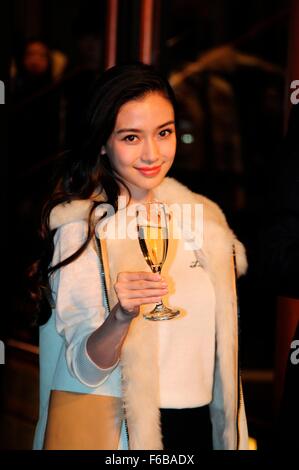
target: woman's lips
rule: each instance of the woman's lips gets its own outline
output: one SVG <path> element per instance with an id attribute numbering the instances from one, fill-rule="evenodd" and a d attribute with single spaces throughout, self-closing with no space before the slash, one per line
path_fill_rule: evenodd
<path id="1" fill-rule="evenodd" d="M 160 166 L 150 167 L 142 167 L 136 168 L 142 175 L 147 176 L 155 176 L 159 173 L 161 169 L 161 164 Z"/>

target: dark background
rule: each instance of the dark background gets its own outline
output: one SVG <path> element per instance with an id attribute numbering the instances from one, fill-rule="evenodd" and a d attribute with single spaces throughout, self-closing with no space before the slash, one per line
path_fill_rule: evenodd
<path id="1" fill-rule="evenodd" d="M 284 157 L 282 146 L 286 116 L 288 38 L 289 4 L 282 0 L 254 0 L 247 2 L 232 0 L 163 0 L 155 2 L 153 61 L 172 81 L 175 73 L 182 73 L 190 63 L 201 63 L 201 67 L 175 88 L 179 101 L 178 146 L 177 157 L 171 174 L 194 190 L 210 197 L 223 209 L 233 230 L 246 247 L 249 264 L 248 274 L 238 282 L 241 318 L 241 363 L 247 377 L 247 390 L 252 399 L 249 403 L 249 422 L 252 433 L 266 449 L 271 445 L 271 433 L 274 416 L 272 401 L 275 348 L 276 294 L 262 269 L 261 240 L 271 212 L 274 184 Z M 42 203 L 51 185 L 51 175 L 59 160 L 59 153 L 69 146 L 76 131 L 88 90 L 97 76 L 104 70 L 105 49 L 106 1 L 13 0 L 6 5 L 11 30 L 1 42 L 1 53 L 4 62 L 0 78 L 5 81 L 7 100 L 5 112 L 9 112 L 8 129 L 2 133 L 8 144 L 7 170 L 2 180 L 2 190 L 7 197 L 3 207 L 9 207 L 6 234 L 9 247 L 9 260 L 4 265 L 11 291 L 2 321 L 2 336 L 6 342 L 12 340 L 38 347 L 38 328 L 32 325 L 33 311 L 27 292 L 26 268 L 39 254 L 39 241 L 37 231 Z M 52 55 L 58 50 L 67 61 L 59 75 L 22 93 L 21 63 L 24 43 L 32 37 L 40 38 L 48 47 Z M 119 63 L 139 59 L 140 0 L 120 0 L 117 59 Z M 196 105 L 195 111 L 190 108 L 189 96 Z M 226 51 L 218 51 L 221 46 L 228 46 Z"/>

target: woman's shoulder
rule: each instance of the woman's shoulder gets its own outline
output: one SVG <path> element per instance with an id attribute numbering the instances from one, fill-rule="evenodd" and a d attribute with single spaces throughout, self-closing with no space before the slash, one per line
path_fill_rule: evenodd
<path id="1" fill-rule="evenodd" d="M 70 202 L 64 203 L 58 205 L 53 208 L 50 214 L 50 226 L 51 230 L 56 229 L 64 225 L 79 221 L 87 221 L 92 202 L 89 200 L 75 200 Z"/>
<path id="2" fill-rule="evenodd" d="M 79 199 L 59 204 L 53 208 L 50 214 L 49 223 L 50 229 L 53 230 L 58 228 L 66 224 L 78 221 L 87 222 L 89 218 L 90 211 L 94 202 L 106 202 L 106 197 L 105 192 L 101 189 L 97 189 L 92 195 L 89 199 Z M 102 211 L 98 206 L 96 209 L 96 214 L 99 216 Z"/>
<path id="3" fill-rule="evenodd" d="M 203 195 L 192 191 L 186 186 L 181 183 L 174 178 L 166 177 L 155 192 L 157 198 L 165 201 L 170 204 L 178 203 L 179 204 L 202 204 L 204 209 L 204 219 L 212 221 L 226 229 L 228 228 L 228 226 L 225 215 L 219 205 L 210 199 Z"/>

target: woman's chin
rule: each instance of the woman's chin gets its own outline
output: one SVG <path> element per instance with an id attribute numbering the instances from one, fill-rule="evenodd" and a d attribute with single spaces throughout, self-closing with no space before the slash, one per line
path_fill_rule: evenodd
<path id="1" fill-rule="evenodd" d="M 147 177 L 143 178 L 137 182 L 135 183 L 137 187 L 141 188 L 139 189 L 151 190 L 155 189 L 161 183 L 165 177 L 165 174 L 161 175 L 157 175 L 153 177 Z"/>

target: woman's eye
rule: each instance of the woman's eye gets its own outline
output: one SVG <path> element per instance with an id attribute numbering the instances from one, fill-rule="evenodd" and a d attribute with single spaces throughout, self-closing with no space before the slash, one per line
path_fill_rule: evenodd
<path id="1" fill-rule="evenodd" d="M 172 129 L 165 129 L 161 131 L 160 132 L 159 134 L 161 137 L 165 137 L 169 135 L 173 132 Z"/>
<path id="2" fill-rule="evenodd" d="M 137 136 L 133 135 L 129 135 L 125 137 L 124 140 L 128 142 L 135 142 L 135 139 L 137 139 Z"/>

